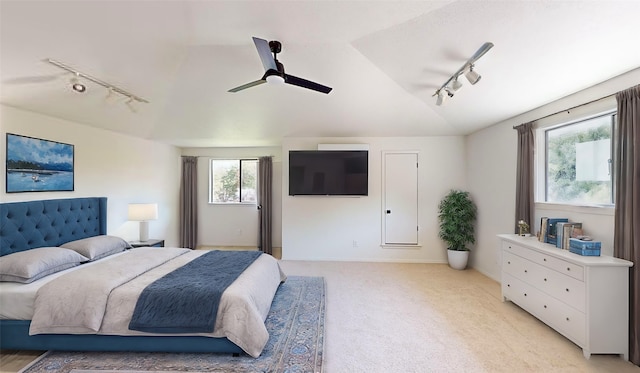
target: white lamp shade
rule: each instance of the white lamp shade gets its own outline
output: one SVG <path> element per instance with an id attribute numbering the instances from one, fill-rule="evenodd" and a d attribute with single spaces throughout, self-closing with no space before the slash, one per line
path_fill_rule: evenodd
<path id="1" fill-rule="evenodd" d="M 128 204 L 128 219 L 131 221 L 143 221 L 156 220 L 158 217 L 158 213 L 157 204 Z"/>

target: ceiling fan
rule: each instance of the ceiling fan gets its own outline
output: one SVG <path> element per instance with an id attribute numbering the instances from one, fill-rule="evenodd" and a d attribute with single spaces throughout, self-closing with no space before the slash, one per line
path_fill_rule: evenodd
<path id="1" fill-rule="evenodd" d="M 258 85 L 269 82 L 277 84 L 284 83 L 290 84 L 328 94 L 332 88 L 301 78 L 291 75 L 285 73 L 283 64 L 278 61 L 277 54 L 281 52 L 281 43 L 277 41 L 268 41 L 253 36 L 253 40 L 265 70 L 265 72 L 261 79 L 231 89 L 227 92 L 236 92 Z"/>

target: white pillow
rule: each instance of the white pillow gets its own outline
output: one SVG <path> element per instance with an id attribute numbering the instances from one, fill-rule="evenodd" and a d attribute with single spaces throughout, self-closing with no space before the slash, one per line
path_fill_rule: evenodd
<path id="1" fill-rule="evenodd" d="M 86 257 L 91 261 L 97 260 L 116 253 L 121 252 L 131 247 L 128 242 L 121 238 L 113 236 L 101 235 L 73 241 L 72 241 L 59 246 L 61 247 L 72 250 Z"/>
<path id="2" fill-rule="evenodd" d="M 74 251 L 58 247 L 43 247 L 14 253 L 0 257 L 0 281 L 7 282 L 29 283 L 46 276 L 78 265 L 89 260 L 85 257 Z"/>

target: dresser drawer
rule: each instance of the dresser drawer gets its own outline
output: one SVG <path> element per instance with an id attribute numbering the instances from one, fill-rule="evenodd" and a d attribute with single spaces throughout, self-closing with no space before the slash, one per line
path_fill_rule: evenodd
<path id="1" fill-rule="evenodd" d="M 511 301 L 576 343 L 580 345 L 584 343 L 586 336 L 586 318 L 585 314 L 569 306 L 549 295 L 522 281 L 508 274 L 503 273 L 502 284 L 502 293 L 504 298 Z"/>
<path id="2" fill-rule="evenodd" d="M 542 301 L 536 304 L 529 311 L 541 320 L 559 332 L 579 345 L 584 345 L 586 338 L 586 318 L 585 314 L 552 297 L 544 297 Z"/>
<path id="3" fill-rule="evenodd" d="M 520 256 L 540 265 L 551 268 L 558 272 L 572 277 L 581 281 L 584 281 L 584 269 L 583 267 L 556 257 L 506 241 L 502 241 L 503 252 L 510 252 L 516 255 Z M 552 249 L 556 251 L 561 249 Z"/>
<path id="4" fill-rule="evenodd" d="M 586 312 L 586 294 L 585 283 L 574 278 L 547 268 L 542 268 L 541 277 L 536 274 L 536 278 L 531 283 L 544 292 L 563 302 L 579 311 Z"/>
<path id="5" fill-rule="evenodd" d="M 502 259 L 503 260 L 502 267 L 503 272 L 509 273 L 511 275 L 526 282 L 530 282 L 533 278 L 531 274 L 534 263 L 530 261 L 519 256 L 513 254 L 509 252 L 503 252 Z"/>
<path id="6" fill-rule="evenodd" d="M 502 278 L 502 294 L 504 299 L 509 300 L 518 305 L 522 308 L 529 311 L 535 304 L 539 303 L 542 299 L 537 299 L 536 294 L 541 292 L 536 292 L 533 287 L 517 278 L 506 273 L 503 273 Z"/>

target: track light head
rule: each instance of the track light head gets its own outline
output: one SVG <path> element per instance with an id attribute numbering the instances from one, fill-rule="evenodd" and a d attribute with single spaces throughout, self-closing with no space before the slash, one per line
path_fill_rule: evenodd
<path id="1" fill-rule="evenodd" d="M 137 113 L 138 109 L 135 105 L 135 102 L 133 96 L 130 96 L 128 100 L 125 103 L 131 112 L 136 113 Z"/>
<path id="2" fill-rule="evenodd" d="M 459 90 L 462 86 L 463 85 L 461 81 L 459 81 L 458 76 L 456 76 L 452 84 L 452 88 L 454 92 Z"/>
<path id="3" fill-rule="evenodd" d="M 86 90 L 86 86 L 80 82 L 78 78 L 80 74 L 76 74 L 70 81 L 71 85 L 71 88 L 76 92 L 80 93 L 84 93 Z"/>
<path id="4" fill-rule="evenodd" d="M 445 87 L 446 94 L 450 97 L 453 97 L 454 95 L 454 91 L 453 89 L 449 87 Z"/>
<path id="5" fill-rule="evenodd" d="M 469 82 L 473 85 L 475 85 L 481 78 L 481 77 L 477 72 L 473 70 L 474 65 L 471 65 L 469 69 L 470 70 L 465 73 L 465 76 Z"/>
<path id="6" fill-rule="evenodd" d="M 440 106 L 445 102 L 448 95 L 443 89 L 441 89 L 437 91 L 437 98 L 436 105 L 439 106 Z"/>

